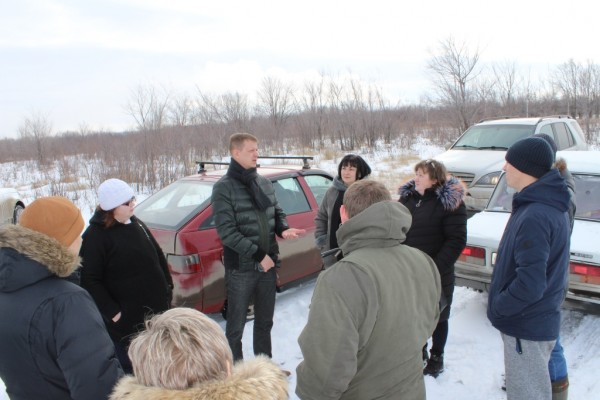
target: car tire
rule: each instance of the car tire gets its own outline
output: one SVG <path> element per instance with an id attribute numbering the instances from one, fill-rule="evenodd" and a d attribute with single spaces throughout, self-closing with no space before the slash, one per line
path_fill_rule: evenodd
<path id="1" fill-rule="evenodd" d="M 24 206 L 20 205 L 22 204 L 17 204 L 14 209 L 13 214 L 13 218 L 12 223 L 16 225 L 19 222 L 20 218 L 21 215 L 24 210 Z"/>

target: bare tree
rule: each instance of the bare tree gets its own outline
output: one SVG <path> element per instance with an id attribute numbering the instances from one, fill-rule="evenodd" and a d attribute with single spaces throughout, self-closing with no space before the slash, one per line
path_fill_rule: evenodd
<path id="1" fill-rule="evenodd" d="M 433 81 L 440 104 L 453 110 L 456 127 L 462 131 L 466 130 L 472 123 L 473 118 L 477 112 L 479 104 L 477 78 L 481 71 L 479 64 L 481 54 L 478 49 L 471 51 L 465 43 L 458 45 L 452 37 L 451 37 L 440 42 L 440 54 L 432 57 L 428 62 L 427 67 L 433 75 Z"/>
<path id="2" fill-rule="evenodd" d="M 52 126 L 48 118 L 39 112 L 33 112 L 31 116 L 26 117 L 18 129 L 20 137 L 26 141 L 31 141 L 35 147 L 38 166 L 42 166 L 46 164 L 47 160 L 46 151 L 46 145 L 47 139 L 52 133 Z"/>
<path id="3" fill-rule="evenodd" d="M 133 117 L 136 122 L 138 130 L 143 131 L 157 131 L 162 128 L 166 121 L 167 108 L 169 104 L 170 92 L 163 88 L 158 89 L 150 85 L 139 85 L 131 90 L 131 96 L 130 100 L 125 107 L 126 112 Z"/>
<path id="4" fill-rule="evenodd" d="M 259 113 L 266 115 L 271 123 L 275 135 L 274 139 L 281 144 L 283 137 L 283 132 L 288 119 L 294 110 L 294 91 L 291 85 L 287 84 L 276 78 L 272 77 L 265 77 L 262 82 L 262 85 L 258 93 L 258 102 L 257 106 Z"/>
<path id="5" fill-rule="evenodd" d="M 517 111 L 517 103 L 516 105 L 518 87 L 520 83 L 520 80 L 517 71 L 516 63 L 513 61 L 506 61 L 492 66 L 493 73 L 495 78 L 497 96 L 506 115 L 514 115 Z"/>
<path id="6" fill-rule="evenodd" d="M 322 73 L 319 80 L 313 81 L 307 81 L 304 85 L 303 95 L 299 100 L 299 109 L 303 111 L 306 115 L 307 124 L 303 131 L 304 136 L 309 140 L 316 140 L 319 147 L 324 145 L 324 139 L 327 107 L 325 87 L 325 78 Z"/>
<path id="7" fill-rule="evenodd" d="M 187 95 L 183 94 L 172 99 L 168 106 L 167 105 L 168 120 L 172 125 L 177 126 L 187 126 L 193 122 L 193 118 L 194 104 L 192 100 Z"/>
<path id="8" fill-rule="evenodd" d="M 567 102 L 567 112 L 573 117 L 577 117 L 579 112 L 577 104 L 578 97 L 580 93 L 579 83 L 581 66 L 576 63 L 573 59 L 569 59 L 568 61 L 558 66 L 554 73 L 552 81 L 554 85 L 564 96 Z"/>

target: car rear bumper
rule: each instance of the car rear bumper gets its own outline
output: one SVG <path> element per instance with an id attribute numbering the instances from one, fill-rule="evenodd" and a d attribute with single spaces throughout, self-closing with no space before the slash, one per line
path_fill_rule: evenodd
<path id="1" fill-rule="evenodd" d="M 570 309 L 577 310 L 598 315 L 600 315 L 600 293 L 578 290 L 573 287 L 577 285 L 570 284 L 569 290 L 566 297 L 564 307 Z M 471 270 L 472 267 L 459 266 L 457 263 L 455 275 L 455 285 L 472 288 L 478 290 L 485 291 L 489 291 L 492 274 Z"/>

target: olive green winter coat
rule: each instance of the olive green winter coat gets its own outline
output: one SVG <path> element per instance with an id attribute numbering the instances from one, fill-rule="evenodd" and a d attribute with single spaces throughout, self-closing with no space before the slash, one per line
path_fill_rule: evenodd
<path id="1" fill-rule="evenodd" d="M 440 278 L 435 264 L 431 258 L 421 251 L 402 244 L 411 223 L 410 213 L 401 203 L 388 201 L 375 204 L 344 223 L 336 233 L 345 258 L 320 275 L 313 295 L 307 324 L 298 340 L 305 360 L 297 368 L 297 393 L 301 399 L 425 399 L 425 389 L 422 370 L 422 347 L 433 331 L 437 323 L 441 290 Z"/>

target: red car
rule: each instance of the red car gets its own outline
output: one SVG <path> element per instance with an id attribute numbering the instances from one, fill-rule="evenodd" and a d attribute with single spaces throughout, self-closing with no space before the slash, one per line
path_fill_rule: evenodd
<path id="1" fill-rule="evenodd" d="M 198 174 L 179 179 L 142 202 L 136 207 L 135 214 L 148 225 L 166 256 L 174 283 L 173 306 L 183 306 L 195 308 L 206 313 L 220 312 L 226 298 L 222 245 L 214 224 L 211 201 L 212 187 L 226 172 L 226 168 L 206 172 L 203 165 L 212 163 L 201 163 L 201 169 Z M 304 166 L 266 166 L 258 168 L 258 173 L 270 179 L 273 183 L 279 204 L 286 214 L 289 226 L 306 230 L 306 234 L 299 239 L 280 241 L 281 267 L 278 271 L 278 291 L 293 282 L 309 278 L 319 273 L 322 268 L 322 259 L 314 242 L 315 218 L 319 204 L 332 181 L 331 175 L 324 171 L 310 168 L 305 160 Z"/>

